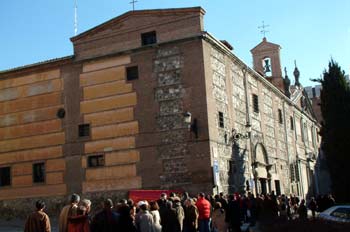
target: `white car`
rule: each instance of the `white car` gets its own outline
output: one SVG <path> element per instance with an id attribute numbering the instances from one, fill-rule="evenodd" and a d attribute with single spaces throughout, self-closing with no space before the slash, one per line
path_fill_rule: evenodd
<path id="1" fill-rule="evenodd" d="M 327 210 L 326 210 L 320 213 L 318 217 L 321 219 L 329 221 L 332 221 L 344 223 L 350 223 L 350 205 L 339 205 L 328 208 Z"/>

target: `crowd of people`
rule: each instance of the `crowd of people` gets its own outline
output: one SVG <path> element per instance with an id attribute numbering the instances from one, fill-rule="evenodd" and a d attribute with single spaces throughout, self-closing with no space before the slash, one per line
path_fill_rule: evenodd
<path id="1" fill-rule="evenodd" d="M 314 217 L 316 211 L 321 211 L 335 204 L 335 202 L 331 195 L 314 198 L 311 198 L 307 206 L 304 199 L 300 200 L 297 196 L 293 195 L 287 196 L 283 195 L 277 196 L 272 192 L 271 194 L 261 194 L 255 197 L 251 192 L 246 195 L 235 194 L 229 195 L 220 194 L 213 196 L 200 193 L 195 197 L 191 197 L 185 192 L 181 197 L 172 192 L 169 197 L 163 192 L 157 201 L 140 201 L 136 203 L 131 200 L 122 199 L 114 203 L 110 198 L 103 201 L 103 209 L 93 215 L 91 209 L 91 201 L 87 199 L 80 200 L 80 196 L 76 194 L 70 195 L 70 203 L 62 208 L 59 218 L 59 232 L 115 232 L 117 231 L 126 232 L 232 232 L 241 231 L 242 222 L 254 226 L 257 220 L 262 223 L 273 223 L 276 219 L 283 220 L 307 220 L 307 208 L 310 208 Z M 36 211 L 31 214 L 28 218 L 25 225 L 25 232 L 51 232 L 49 216 L 44 212 L 45 204 L 42 200 L 36 202 Z"/>

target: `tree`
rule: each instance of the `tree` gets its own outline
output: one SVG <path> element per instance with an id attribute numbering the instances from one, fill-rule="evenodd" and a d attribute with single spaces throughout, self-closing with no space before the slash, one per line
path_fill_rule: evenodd
<path id="1" fill-rule="evenodd" d="M 332 189 L 338 202 L 350 202 L 350 186 L 349 182 L 350 178 L 350 173 L 349 169 L 350 161 L 350 90 L 345 78 L 345 74 L 334 60 L 330 60 L 327 70 L 324 71 L 322 79 L 316 80 L 322 84 L 321 101 L 321 110 L 323 118 L 322 127 L 322 148 L 324 152 L 329 169 L 332 185 Z"/>

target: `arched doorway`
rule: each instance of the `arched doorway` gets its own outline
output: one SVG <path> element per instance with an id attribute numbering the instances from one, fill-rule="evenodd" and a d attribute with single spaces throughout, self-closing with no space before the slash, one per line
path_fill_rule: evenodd
<path id="1" fill-rule="evenodd" d="M 257 143 L 254 148 L 254 155 L 252 164 L 255 184 L 256 188 L 256 193 L 263 194 L 269 193 L 271 188 L 270 183 L 270 178 L 271 176 L 269 172 L 270 166 L 266 150 L 263 144 L 261 143 Z"/>

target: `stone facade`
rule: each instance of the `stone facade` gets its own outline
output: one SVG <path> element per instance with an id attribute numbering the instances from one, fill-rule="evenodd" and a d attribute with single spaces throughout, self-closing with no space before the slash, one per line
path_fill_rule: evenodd
<path id="1" fill-rule="evenodd" d="M 11 70 L 0 72 L 0 147 L 1 167 L 11 167 L 11 186 L 0 186 L 0 199 L 3 205 L 26 202 L 28 197 L 45 198 L 52 206 L 53 211 L 60 207 L 55 203 L 75 191 L 98 202 L 103 197 L 126 197 L 129 189 L 164 189 L 183 190 L 194 194 L 200 191 L 211 193 L 240 191 L 294 193 L 304 196 L 309 192 L 313 176 L 313 162 L 318 153 L 319 141 L 315 139 L 318 125 L 304 102 L 304 95 L 301 87 L 294 88 L 292 95 L 288 98 L 278 87 L 242 62 L 226 46 L 204 31 L 203 24 L 204 9 L 198 8 L 134 11 L 120 16 L 71 39 L 74 46 L 74 56 Z M 33 182 L 33 164 L 38 162 L 45 163 L 45 182 L 38 185 Z M 154 30 L 157 42 L 146 45 L 141 44 L 141 35 Z M 129 78 L 128 69 L 137 70 L 137 77 Z M 66 113 L 61 118 L 58 111 L 63 109 Z M 259 111 L 253 110 L 257 103 Z M 185 121 L 189 114 L 191 122 Z M 254 103 L 253 95 L 259 99 Z M 281 76 L 275 79 L 280 82 Z"/>

